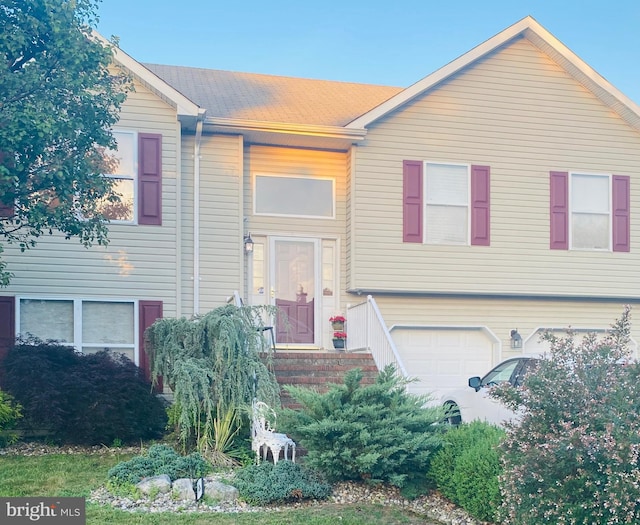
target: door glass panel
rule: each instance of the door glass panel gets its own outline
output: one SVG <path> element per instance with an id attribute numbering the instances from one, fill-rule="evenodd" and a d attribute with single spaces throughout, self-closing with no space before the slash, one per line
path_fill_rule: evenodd
<path id="1" fill-rule="evenodd" d="M 275 304 L 279 309 L 278 320 L 276 330 L 276 338 L 279 343 L 301 343 L 310 344 L 314 343 L 315 289 L 315 244 L 309 241 L 283 240 L 275 240 L 274 245 L 274 282 Z"/>

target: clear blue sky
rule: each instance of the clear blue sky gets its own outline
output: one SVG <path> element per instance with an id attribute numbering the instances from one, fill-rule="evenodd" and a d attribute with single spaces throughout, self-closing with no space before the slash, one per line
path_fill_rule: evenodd
<path id="1" fill-rule="evenodd" d="M 261 0 L 152 0 L 102 0 L 98 30 L 106 37 L 119 36 L 121 48 L 139 61 L 226 70 L 399 86 L 409 86 L 527 15 L 532 16 L 574 52 L 636 103 L 640 104 L 640 0 Z"/>

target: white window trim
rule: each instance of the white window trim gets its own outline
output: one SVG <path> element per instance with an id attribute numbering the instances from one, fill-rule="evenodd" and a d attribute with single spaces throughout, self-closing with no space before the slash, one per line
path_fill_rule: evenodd
<path id="1" fill-rule="evenodd" d="M 613 234 L 613 224 L 612 187 L 613 175 L 609 173 L 597 173 L 585 171 L 569 171 L 568 211 L 569 227 L 568 226 L 569 246 L 569 251 L 592 252 L 612 252 Z M 608 217 L 609 221 L 608 236 L 608 248 L 573 248 L 573 215 L 574 213 L 572 205 L 573 187 L 573 175 L 582 176 L 608 177 L 608 183 L 609 197 L 607 202 L 608 208 Z M 603 213 L 593 212 L 593 214 L 606 215 Z"/>
<path id="2" fill-rule="evenodd" d="M 116 219 L 108 221 L 112 224 L 137 225 L 138 219 L 138 201 L 139 197 L 138 192 L 138 168 L 139 170 L 138 132 L 133 130 L 120 128 L 113 128 L 112 131 L 118 133 L 132 135 L 133 139 L 132 153 L 133 157 L 133 172 L 131 176 L 111 174 L 102 174 L 106 177 L 118 180 L 131 180 L 133 183 L 133 208 L 132 212 L 133 216 L 132 220 L 120 220 Z"/>
<path id="3" fill-rule="evenodd" d="M 254 172 L 252 178 L 253 202 L 253 214 L 257 216 L 283 217 L 288 218 L 306 218 L 326 220 L 336 220 L 336 182 L 335 178 L 318 176 L 302 176 L 293 174 L 279 173 Z M 323 180 L 330 181 L 332 185 L 332 210 L 333 212 L 331 216 L 313 215 L 280 214 L 276 213 L 257 212 L 257 187 L 256 180 L 258 177 L 289 178 L 303 180 Z"/>
<path id="4" fill-rule="evenodd" d="M 432 246 L 471 246 L 471 164 L 446 161 L 426 160 L 423 165 L 423 243 Z M 467 202 L 466 206 L 467 212 L 467 237 L 465 243 L 455 243 L 429 242 L 427 232 L 428 232 L 427 215 L 426 210 L 428 205 L 427 184 L 427 166 L 430 164 L 437 164 L 449 166 L 465 167 L 467 171 Z M 447 206 L 463 207 L 463 205 L 453 204 L 449 205 L 443 204 Z"/>
<path id="5" fill-rule="evenodd" d="M 77 353 L 82 353 L 83 346 L 89 348 L 103 348 L 105 344 L 83 344 L 82 339 L 82 306 L 83 302 L 98 302 L 129 303 L 133 304 L 134 324 L 133 344 L 115 344 L 109 345 L 120 348 L 129 348 L 133 349 L 135 366 L 140 366 L 139 331 L 139 301 L 135 299 L 125 298 L 80 297 L 56 296 L 23 295 L 16 297 L 15 316 L 15 333 L 20 336 L 21 316 L 21 300 L 27 300 L 50 301 L 62 301 L 73 302 L 73 314 L 74 316 L 73 343 L 60 343 L 64 346 L 73 347 Z"/>

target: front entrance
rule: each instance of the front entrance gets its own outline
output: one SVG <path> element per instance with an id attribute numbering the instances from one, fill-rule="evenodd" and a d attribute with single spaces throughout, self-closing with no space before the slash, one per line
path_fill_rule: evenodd
<path id="1" fill-rule="evenodd" d="M 271 282 L 273 286 L 272 301 L 280 310 L 276 324 L 276 342 L 283 343 L 315 344 L 315 326 L 317 302 L 316 298 L 317 278 L 316 280 L 317 240 L 296 239 L 271 238 Z"/>

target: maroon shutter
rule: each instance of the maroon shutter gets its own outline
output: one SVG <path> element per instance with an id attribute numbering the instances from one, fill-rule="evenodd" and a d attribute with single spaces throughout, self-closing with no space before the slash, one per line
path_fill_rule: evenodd
<path id="1" fill-rule="evenodd" d="M 7 354 L 9 349 L 15 341 L 15 298 L 7 296 L 0 296 L 0 364 Z"/>
<path id="2" fill-rule="evenodd" d="M 150 380 L 151 374 L 150 363 L 145 348 L 145 341 L 144 332 L 158 319 L 163 318 L 163 305 L 162 301 L 144 300 L 139 300 L 139 367 L 144 370 L 146 378 Z M 158 376 L 158 389 L 162 392 L 162 378 Z"/>
<path id="3" fill-rule="evenodd" d="M 613 244 L 613 251 L 626 252 L 630 251 L 630 176 L 620 176 L 614 175 L 612 182 L 612 198 L 613 220 L 612 228 Z"/>
<path id="4" fill-rule="evenodd" d="M 138 185 L 139 189 L 138 210 L 138 223 L 145 225 L 162 225 L 162 163 L 161 159 L 162 151 L 162 135 L 156 134 L 140 133 L 138 139 L 138 174 L 139 178 Z"/>
<path id="5" fill-rule="evenodd" d="M 550 172 L 550 249 L 555 249 L 568 250 L 568 216 L 569 212 L 568 201 L 568 172 Z"/>
<path id="6" fill-rule="evenodd" d="M 403 242 L 414 243 L 423 243 L 423 161 L 417 161 L 405 160 L 403 163 Z"/>
<path id="7" fill-rule="evenodd" d="M 471 166 L 471 245 L 490 246 L 490 166 L 474 166 Z"/>

